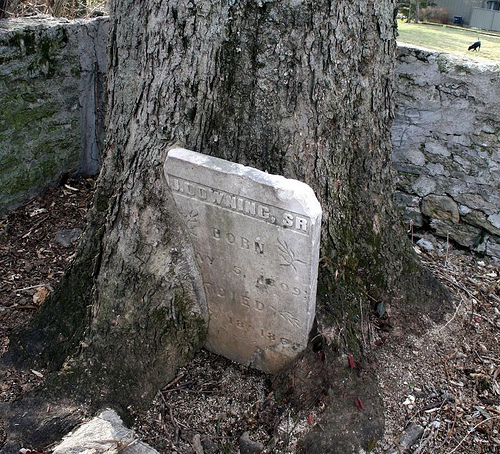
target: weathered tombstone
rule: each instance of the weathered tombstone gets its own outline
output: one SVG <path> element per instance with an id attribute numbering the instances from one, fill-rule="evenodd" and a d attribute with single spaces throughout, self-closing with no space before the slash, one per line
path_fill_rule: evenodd
<path id="1" fill-rule="evenodd" d="M 238 362 L 269 372 L 275 372 L 306 347 L 310 330 L 314 319 L 320 235 L 321 207 L 310 187 L 301 182 L 270 174 L 238 164 L 183 149 L 170 149 L 165 165 L 165 173 L 179 211 L 190 235 L 203 280 L 210 317 L 206 347 L 210 350 Z"/>

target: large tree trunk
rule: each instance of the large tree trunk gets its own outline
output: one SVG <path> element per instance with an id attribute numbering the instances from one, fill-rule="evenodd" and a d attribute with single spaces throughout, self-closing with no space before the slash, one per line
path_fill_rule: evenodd
<path id="1" fill-rule="evenodd" d="M 97 405 L 105 401 L 146 406 L 149 398 L 203 344 L 207 318 L 202 287 L 189 241 L 184 233 L 163 174 L 163 164 L 169 147 L 180 142 L 184 147 L 304 181 L 314 189 L 324 209 L 318 299 L 319 326 L 345 325 L 350 348 L 358 348 L 356 316 L 367 301 L 380 301 L 402 313 L 424 299 L 429 283 L 404 236 L 392 198 L 393 180 L 390 163 L 396 0 L 304 0 L 288 1 L 260 0 L 211 2 L 187 0 L 113 0 L 111 5 L 112 29 L 110 53 L 108 146 L 88 227 L 76 260 L 55 294 L 18 343 L 29 354 L 61 370 L 60 380 L 78 384 L 74 389 L 93 398 Z M 428 302 L 436 301 L 430 292 Z"/>

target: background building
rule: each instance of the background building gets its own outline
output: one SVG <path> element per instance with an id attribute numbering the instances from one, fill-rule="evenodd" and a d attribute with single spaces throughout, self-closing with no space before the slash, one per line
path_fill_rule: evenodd
<path id="1" fill-rule="evenodd" d="M 500 0 L 433 0 L 436 6 L 448 9 L 450 22 L 461 25 L 468 25 L 473 28 L 488 30 L 500 31 Z"/>

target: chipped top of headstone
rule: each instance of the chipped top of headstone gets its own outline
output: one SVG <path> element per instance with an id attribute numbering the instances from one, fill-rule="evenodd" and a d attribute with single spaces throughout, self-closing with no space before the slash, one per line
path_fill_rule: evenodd
<path id="1" fill-rule="evenodd" d="M 221 173 L 229 175 L 234 179 L 238 176 L 246 179 L 250 179 L 259 184 L 274 188 L 276 191 L 275 195 L 277 199 L 290 202 L 304 213 L 314 217 L 322 212 L 321 207 L 312 189 L 306 184 L 300 181 L 292 179 L 288 179 L 283 176 L 279 175 L 270 174 L 251 167 L 195 152 L 181 148 L 175 148 L 169 151 L 168 156 L 170 160 L 177 159 L 189 164 L 202 167 L 197 171 L 203 171 L 203 168 L 208 169 L 215 170 Z M 227 189 L 232 189 L 234 193 L 240 194 L 242 189 L 239 179 L 225 183 Z M 168 165 L 172 172 L 175 168 L 175 163 L 170 161 Z M 270 198 L 270 194 L 266 194 L 266 198 Z"/>

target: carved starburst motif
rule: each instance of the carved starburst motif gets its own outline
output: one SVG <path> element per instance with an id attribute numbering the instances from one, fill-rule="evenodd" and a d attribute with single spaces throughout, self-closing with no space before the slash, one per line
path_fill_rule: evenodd
<path id="1" fill-rule="evenodd" d="M 298 263 L 305 264 L 305 262 L 297 258 L 295 253 L 292 248 L 288 245 L 286 241 L 278 239 L 278 244 L 279 242 L 278 248 L 284 263 L 281 263 L 281 266 L 289 266 L 293 268 L 297 272 L 296 264 Z"/>
<path id="2" fill-rule="evenodd" d="M 189 212 L 185 212 L 181 210 L 181 214 L 183 217 L 190 234 L 194 235 L 192 236 L 197 236 L 195 230 L 199 220 L 198 216 L 198 212 L 194 210 L 190 210 Z"/>

